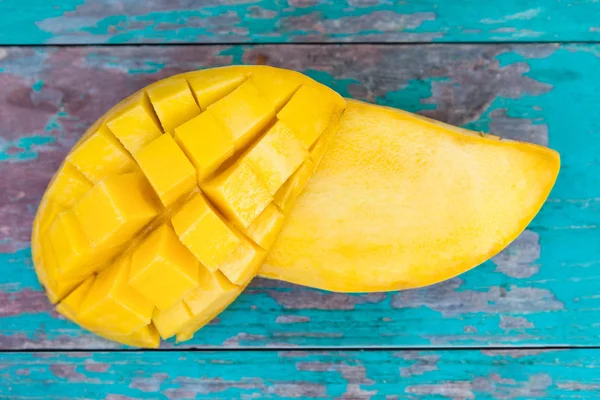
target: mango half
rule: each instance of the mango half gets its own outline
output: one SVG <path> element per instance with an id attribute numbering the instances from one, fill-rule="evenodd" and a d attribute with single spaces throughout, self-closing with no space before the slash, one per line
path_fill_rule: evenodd
<path id="1" fill-rule="evenodd" d="M 550 149 L 467 131 L 397 110 L 345 100 L 335 92 L 297 72 L 261 66 L 236 66 L 186 73 L 152 84 L 116 105 L 81 137 L 53 178 L 39 206 L 32 232 L 32 254 L 37 275 L 49 298 L 66 318 L 103 337 L 136 347 L 158 347 L 159 337 L 186 340 L 228 306 L 256 274 L 335 291 L 381 291 L 423 286 L 457 275 L 497 253 L 522 231 L 541 207 L 557 176 L 560 157 Z"/>

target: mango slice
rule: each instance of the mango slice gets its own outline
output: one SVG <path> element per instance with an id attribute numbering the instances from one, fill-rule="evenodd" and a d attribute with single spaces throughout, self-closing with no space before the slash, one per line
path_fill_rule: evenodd
<path id="1" fill-rule="evenodd" d="M 81 137 L 51 182 L 41 202 L 32 231 L 32 251 L 36 273 L 49 298 L 66 318 L 101 336 L 130 346 L 157 347 L 161 339 L 187 340 L 235 300 L 256 275 L 337 291 L 375 291 L 404 289 L 431 284 L 463 272 L 499 252 L 526 227 L 546 199 L 559 171 L 559 155 L 546 148 L 479 134 L 397 110 L 344 100 L 335 92 L 298 73 L 274 68 L 254 66 L 221 68 L 178 75 L 156 83 L 123 100 L 98 121 Z"/>
<path id="2" fill-rule="evenodd" d="M 186 340 L 230 304 L 257 273 L 283 225 L 287 211 L 279 210 L 273 199 L 301 167 L 314 159 L 306 140 L 315 141 L 333 134 L 345 107 L 345 101 L 335 92 L 296 72 L 267 67 L 229 67 L 179 75 L 153 84 L 119 103 L 89 129 L 68 156 L 52 181 L 38 211 L 32 234 L 32 246 L 36 272 L 50 299 L 66 317 L 97 334 L 127 345 L 157 347 L 159 337 Z M 317 112 L 306 108 L 311 100 L 322 108 Z M 305 184 L 304 180 L 294 186 L 300 192 Z M 283 123 L 280 113 L 289 121 Z"/>
<path id="3" fill-rule="evenodd" d="M 421 287 L 448 279 L 476 266 L 498 253 L 521 233 L 541 208 L 557 177 L 560 161 L 557 153 L 541 146 L 511 141 L 458 128 L 402 111 L 348 100 L 348 106 L 337 132 L 320 166 L 296 201 L 259 274 L 265 277 L 333 291 L 354 292 L 385 291 Z"/>

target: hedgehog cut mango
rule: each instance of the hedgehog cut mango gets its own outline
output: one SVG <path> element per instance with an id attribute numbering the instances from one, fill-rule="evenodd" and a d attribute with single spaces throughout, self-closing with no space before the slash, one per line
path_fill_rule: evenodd
<path id="1" fill-rule="evenodd" d="M 89 129 L 71 151 L 50 184 L 38 209 L 31 236 L 35 270 L 50 300 L 64 316 L 100 336 L 132 346 L 157 347 L 161 337 L 186 340 L 234 301 L 255 275 L 336 291 L 382 291 L 424 286 L 457 275 L 499 252 L 526 227 L 546 199 L 559 170 L 559 156 L 550 149 L 468 131 L 400 111 L 342 99 L 338 94 L 297 72 L 257 66 L 231 67 L 182 74 L 157 82 L 119 103 Z"/>
<path id="2" fill-rule="evenodd" d="M 68 155 L 47 189 L 35 219 L 32 237 L 32 251 L 37 274 L 51 301 L 63 315 L 98 335 L 132 346 L 158 347 L 159 337 L 186 340 L 230 304 L 257 273 L 275 240 L 294 201 L 306 183 L 306 178 L 291 187 L 288 182 L 301 174 L 310 176 L 320 161 L 346 106 L 345 100 L 332 90 L 299 73 L 268 67 L 228 67 L 178 75 L 156 83 L 134 94 L 117 105 L 91 127 Z"/>

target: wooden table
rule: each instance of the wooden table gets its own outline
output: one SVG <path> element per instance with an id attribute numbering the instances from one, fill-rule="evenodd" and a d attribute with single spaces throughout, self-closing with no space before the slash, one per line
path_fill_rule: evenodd
<path id="1" fill-rule="evenodd" d="M 305 398 L 499 398 L 503 399 L 596 398 L 600 395 L 600 46 L 600 3 L 593 0 L 488 0 L 395 2 L 382 0 L 288 0 L 220 1 L 118 0 L 0 0 L 0 103 L 0 399 L 107 398 Z M 425 289 L 391 293 L 335 294 L 257 278 L 237 301 L 191 341 L 177 346 L 172 340 L 156 352 L 124 348 L 90 334 L 59 316 L 48 303 L 33 272 L 29 243 L 31 221 L 46 184 L 69 149 L 88 126 L 119 99 L 149 83 L 178 72 L 236 63 L 267 64 L 300 70 L 346 96 L 398 107 L 478 130 L 548 145 L 562 153 L 562 172 L 546 205 L 529 227 L 507 250 L 483 265 L 455 279 Z"/>

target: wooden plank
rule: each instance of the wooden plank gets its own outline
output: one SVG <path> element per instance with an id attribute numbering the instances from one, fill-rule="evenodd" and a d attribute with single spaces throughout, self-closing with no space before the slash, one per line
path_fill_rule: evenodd
<path id="1" fill-rule="evenodd" d="M 57 2 L 42 0 L 28 0 L 26 7 L 21 0 L 5 0 L 0 3 L 0 13 L 3 22 L 0 27 L 0 44 L 66 44 L 149 43 L 264 43 L 331 42 L 397 42 L 538 41 L 600 41 L 600 8 L 594 0 L 567 1 L 563 0 L 496 0 L 484 2 L 473 0 L 456 1 L 450 0 L 403 1 L 377 0 L 317 0 L 313 1 L 285 0 L 231 0 L 225 2 L 214 0 L 176 2 L 165 0 L 64 0 Z"/>
<path id="2" fill-rule="evenodd" d="M 526 232 L 506 251 L 480 267 L 457 278 L 426 289 L 384 294 L 334 294 L 257 279 L 240 299 L 192 341 L 179 346 L 277 347 L 320 346 L 377 346 L 536 345 L 547 344 L 600 345 L 600 329 L 594 312 L 600 308 L 598 291 L 600 252 L 600 188 L 598 184 L 600 143 L 600 79 L 600 45 L 542 45 L 314 46 L 310 45 L 284 46 L 250 46 L 51 48 L 0 48 L 0 139 L 1 174 L 0 179 L 0 269 L 0 348 L 104 348 L 114 346 L 59 318 L 46 301 L 33 273 L 28 242 L 33 214 L 47 182 L 65 154 L 86 127 L 122 97 L 155 80 L 182 71 L 234 63 L 266 63 L 301 70 L 345 95 L 415 111 L 460 125 L 549 145 L 562 153 L 563 169 L 550 199 Z"/>
<path id="3" fill-rule="evenodd" d="M 441 398 L 464 399 L 482 398 L 523 399 L 541 398 L 546 399 L 596 398 L 600 385 L 600 352 L 596 350 L 537 350 L 471 351 L 367 351 L 277 352 L 271 351 L 177 352 L 162 352 L 20 353 L 4 354 L 0 361 L 0 398 L 21 399 L 57 399 L 61 398 L 112 399 L 139 399 L 143 398 L 186 399 L 196 398 L 227 399 L 265 398 L 280 399 L 300 398 L 389 399 L 420 399 Z"/>

